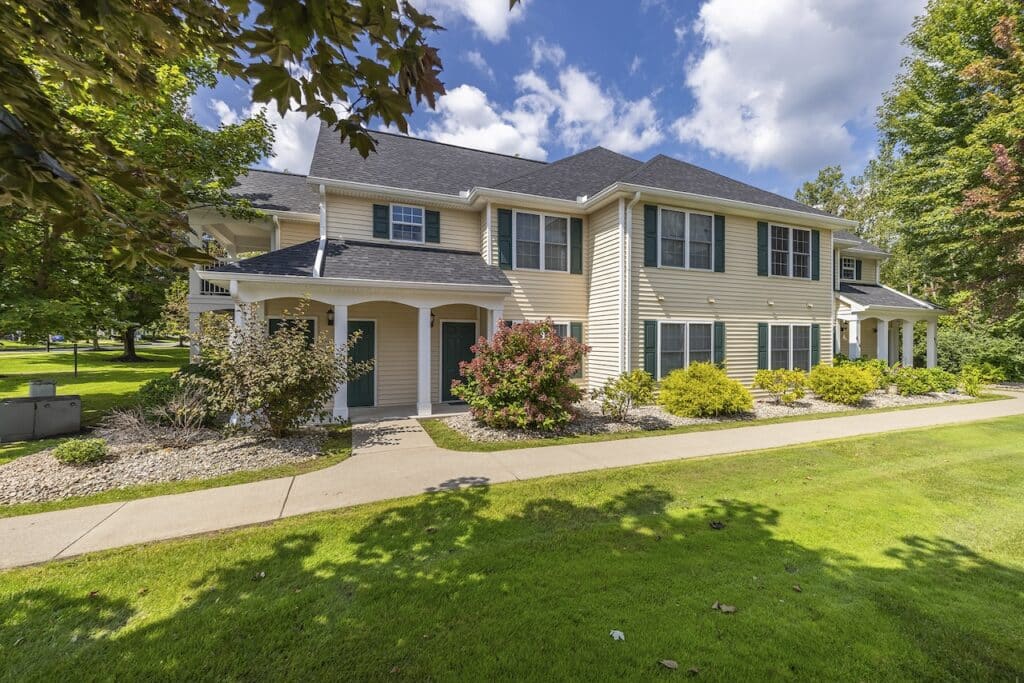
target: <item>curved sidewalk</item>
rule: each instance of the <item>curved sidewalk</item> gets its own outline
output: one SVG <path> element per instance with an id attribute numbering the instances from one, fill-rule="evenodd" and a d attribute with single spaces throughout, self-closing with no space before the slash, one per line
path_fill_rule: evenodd
<path id="1" fill-rule="evenodd" d="M 982 420 L 1024 414 L 1024 393 L 1005 400 L 868 414 L 613 441 L 480 453 L 447 451 L 437 448 L 415 420 L 397 420 L 355 426 L 353 456 L 338 465 L 304 475 L 186 493 L 0 519 L 0 568 L 32 564 L 110 548 L 186 536 L 275 520 L 279 518 L 473 484 L 495 483 L 592 470 L 796 445 L 803 443 Z"/>

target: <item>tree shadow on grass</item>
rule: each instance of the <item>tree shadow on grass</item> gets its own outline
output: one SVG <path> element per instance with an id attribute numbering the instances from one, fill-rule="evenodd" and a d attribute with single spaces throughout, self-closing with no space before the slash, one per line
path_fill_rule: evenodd
<path id="1" fill-rule="evenodd" d="M 780 512 L 760 504 L 731 500 L 693 506 L 651 486 L 626 490 L 603 505 L 582 506 L 556 498 L 534 500 L 511 512 L 492 509 L 488 486 L 446 487 L 411 504 L 390 507 L 353 533 L 336 529 L 329 514 L 302 524 L 305 534 L 265 528 L 267 543 L 247 559 L 213 569 L 179 588 L 171 614 L 150 620 L 151 596 L 71 595 L 59 585 L 5 597 L 0 604 L 0 672 L 12 678 L 309 679 L 636 679 L 661 674 L 656 661 L 668 657 L 712 680 L 784 678 L 862 680 L 903 678 L 1010 679 L 1024 666 L 1020 613 L 1023 572 L 985 560 L 965 547 L 944 539 L 909 537 L 888 551 L 886 566 L 873 566 L 834 551 L 806 547 L 775 536 Z M 230 553 L 224 542 L 214 552 L 198 541 L 169 547 L 170 553 Z M 710 609 L 714 601 L 738 606 L 735 615 Z M 610 629 L 625 631 L 626 642 L 612 642 Z"/>

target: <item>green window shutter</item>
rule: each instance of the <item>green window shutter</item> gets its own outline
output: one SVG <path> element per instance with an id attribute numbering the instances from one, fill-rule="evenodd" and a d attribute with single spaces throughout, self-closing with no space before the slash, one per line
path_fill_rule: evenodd
<path id="1" fill-rule="evenodd" d="M 714 272 L 725 272 L 725 217 L 721 215 L 714 215 L 714 240 L 715 244 L 714 249 Z"/>
<path id="2" fill-rule="evenodd" d="M 758 323 L 758 369 L 768 369 L 769 365 L 768 360 L 768 323 Z"/>
<path id="3" fill-rule="evenodd" d="M 812 367 L 816 366 L 820 364 L 821 328 L 820 324 L 815 323 L 811 325 L 811 363 Z"/>
<path id="4" fill-rule="evenodd" d="M 855 279 L 859 281 L 862 279 L 862 262 L 859 258 L 855 262 Z"/>
<path id="5" fill-rule="evenodd" d="M 578 218 L 570 218 L 570 273 L 575 274 L 582 274 L 583 270 L 583 230 L 582 219 Z"/>
<path id="6" fill-rule="evenodd" d="M 758 247 L 757 266 L 757 272 L 758 276 L 768 276 L 769 227 L 767 222 L 757 222 L 757 243 Z"/>
<path id="7" fill-rule="evenodd" d="M 658 215 L 658 208 L 654 205 L 644 205 L 644 266 L 653 267 L 657 267 L 658 263 L 657 225 Z"/>
<path id="8" fill-rule="evenodd" d="M 373 207 L 373 238 L 389 239 L 390 235 L 389 214 L 389 207 L 386 205 L 379 205 L 375 204 Z"/>
<path id="9" fill-rule="evenodd" d="M 644 370 L 657 380 L 657 369 L 657 321 L 649 320 L 643 321 L 644 336 L 643 337 L 643 356 Z"/>
<path id="10" fill-rule="evenodd" d="M 811 272 L 812 280 L 820 280 L 820 230 L 812 230 L 811 239 Z"/>
<path id="11" fill-rule="evenodd" d="M 569 322 L 569 328 L 570 336 L 578 342 L 582 344 L 583 342 L 583 326 L 582 322 Z M 573 378 L 583 378 L 583 367 L 584 359 L 582 356 L 579 360 L 580 365 L 578 371 L 573 376 Z"/>
<path id="12" fill-rule="evenodd" d="M 425 213 L 425 241 L 431 243 L 440 243 L 440 215 L 438 211 L 427 210 Z"/>
<path id="13" fill-rule="evenodd" d="M 509 270 L 512 269 L 512 211 L 509 209 L 498 209 L 498 238 L 499 266 L 503 269 Z"/>
<path id="14" fill-rule="evenodd" d="M 713 357 L 714 363 L 720 367 L 724 366 L 725 360 L 725 323 L 716 320 L 713 327 Z"/>

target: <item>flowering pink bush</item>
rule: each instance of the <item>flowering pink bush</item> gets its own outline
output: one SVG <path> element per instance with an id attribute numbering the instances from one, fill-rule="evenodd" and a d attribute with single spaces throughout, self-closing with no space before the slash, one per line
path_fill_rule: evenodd
<path id="1" fill-rule="evenodd" d="M 582 398 L 583 390 L 570 379 L 580 370 L 583 357 L 590 349 L 574 339 L 556 336 L 550 321 L 537 323 L 523 322 L 510 328 L 502 325 L 491 341 L 481 338 L 472 349 L 476 355 L 472 361 L 462 363 L 459 368 L 464 379 L 452 382 L 452 393 L 468 403 L 473 417 L 491 427 L 551 430 L 574 419 L 572 405 Z"/>

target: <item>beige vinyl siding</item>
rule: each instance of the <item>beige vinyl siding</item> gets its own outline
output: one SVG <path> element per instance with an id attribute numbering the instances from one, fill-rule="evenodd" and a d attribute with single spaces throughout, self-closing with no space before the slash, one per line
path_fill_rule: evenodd
<path id="1" fill-rule="evenodd" d="M 376 360 L 375 364 L 376 404 L 380 406 L 412 405 L 416 403 L 417 388 L 417 312 L 415 308 L 392 302 L 369 302 L 350 306 L 348 313 L 349 321 L 364 320 L 375 320 Z"/>
<path id="2" fill-rule="evenodd" d="M 862 261 L 861 279 L 857 280 L 840 279 L 845 282 L 854 282 L 864 284 L 876 284 L 878 281 L 878 270 L 881 263 L 876 259 L 872 259 L 861 256 L 853 256 L 851 257 Z M 840 260 L 844 256 L 840 251 Z"/>
<path id="3" fill-rule="evenodd" d="M 319 237 L 319 227 L 316 223 L 282 220 L 280 220 L 279 244 L 278 248 L 285 248 L 320 238 Z"/>
<path id="4" fill-rule="evenodd" d="M 832 356 L 832 309 L 834 293 L 829 275 L 832 271 L 832 255 L 828 230 L 821 230 L 820 268 L 821 280 L 757 276 L 757 219 L 726 215 L 726 246 L 725 273 L 644 266 L 643 222 L 644 212 L 642 202 L 633 209 L 633 300 L 631 320 L 631 367 L 643 368 L 643 320 L 720 321 L 726 325 L 726 365 L 729 375 L 749 386 L 758 367 L 758 323 L 818 323 L 821 327 L 820 359 L 830 364 Z M 685 206 L 671 207 L 686 210 Z"/>
<path id="5" fill-rule="evenodd" d="M 373 201 L 369 199 L 357 198 L 330 192 L 327 196 L 327 233 L 330 238 L 385 242 L 389 240 L 381 240 L 373 238 L 373 225 L 372 208 L 374 204 L 390 204 L 384 200 Z M 440 226 L 441 242 L 437 244 L 424 242 L 423 247 L 436 247 L 471 251 L 479 253 L 481 244 L 480 227 L 481 223 L 480 212 L 441 208 L 409 202 L 410 205 L 422 206 L 426 209 L 437 210 L 440 214 Z M 407 242 L 398 242 L 398 244 L 410 244 Z"/>
<path id="6" fill-rule="evenodd" d="M 606 380 L 619 374 L 620 366 L 620 339 L 621 227 L 619 223 L 619 202 L 613 202 L 590 216 L 590 227 L 587 254 L 591 267 L 585 271 L 589 285 L 587 335 L 584 339 L 592 348 L 587 360 L 590 387 L 602 386 Z"/>

